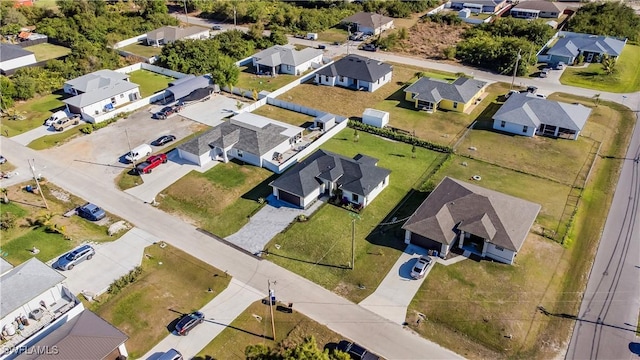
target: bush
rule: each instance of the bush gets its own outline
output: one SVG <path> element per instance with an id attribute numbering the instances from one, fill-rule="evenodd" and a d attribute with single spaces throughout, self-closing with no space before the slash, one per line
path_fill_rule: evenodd
<path id="1" fill-rule="evenodd" d="M 380 128 L 362 123 L 358 121 L 349 120 L 348 125 L 349 127 L 383 137 L 413 145 L 442 153 L 452 153 L 452 147 L 433 143 L 428 141 L 416 138 L 412 136 L 394 131 L 386 128 Z"/>
<path id="2" fill-rule="evenodd" d="M 109 287 L 107 290 L 108 293 L 112 295 L 116 295 L 123 289 L 130 284 L 134 283 L 139 277 L 143 271 L 142 267 L 138 266 L 132 270 L 128 273 L 124 275 L 120 278 L 115 280 Z"/>
<path id="3" fill-rule="evenodd" d="M 83 125 L 80 129 L 80 133 L 81 132 L 85 134 L 91 134 L 93 131 L 93 125 L 91 124 L 85 124 L 87 125 Z"/>

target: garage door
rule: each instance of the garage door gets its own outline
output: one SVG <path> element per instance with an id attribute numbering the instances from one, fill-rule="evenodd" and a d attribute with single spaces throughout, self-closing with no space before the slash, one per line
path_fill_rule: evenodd
<path id="1" fill-rule="evenodd" d="M 278 199 L 288 202 L 297 206 L 300 206 L 300 197 L 285 191 L 279 189 L 278 192 Z"/>
<path id="2" fill-rule="evenodd" d="M 441 243 L 435 241 L 414 233 L 411 233 L 411 243 L 426 249 L 429 250 L 435 250 L 440 251 L 441 249 Z"/>

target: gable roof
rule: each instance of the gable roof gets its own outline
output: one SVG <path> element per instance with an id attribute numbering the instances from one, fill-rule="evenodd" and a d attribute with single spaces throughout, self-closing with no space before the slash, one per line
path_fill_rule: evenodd
<path id="1" fill-rule="evenodd" d="M 277 66 L 282 64 L 296 66 L 302 64 L 322 55 L 323 51 L 319 49 L 309 48 L 305 48 L 299 51 L 292 45 L 276 45 L 256 53 L 253 57 L 258 64 L 272 67 Z"/>
<path id="2" fill-rule="evenodd" d="M 19 46 L 11 44 L 0 43 L 0 62 L 2 62 L 17 59 L 34 54 L 33 52 L 26 50 Z"/>
<path id="3" fill-rule="evenodd" d="M 104 100 L 123 93 L 127 91 L 135 89 L 139 87 L 137 84 L 126 81 L 117 81 L 119 82 L 112 83 L 106 86 L 63 100 L 63 102 L 69 105 L 81 108 Z"/>
<path id="4" fill-rule="evenodd" d="M 189 36 L 195 35 L 199 33 L 208 32 L 208 29 L 202 27 L 196 26 L 192 26 L 184 28 L 175 26 L 166 26 L 153 30 L 147 33 L 147 38 L 153 40 L 160 40 L 162 39 L 166 42 L 170 42 L 182 39 Z"/>
<path id="5" fill-rule="evenodd" d="M 451 244 L 457 236 L 456 228 L 484 238 L 491 243 L 513 251 L 519 251 L 541 207 L 540 205 L 488 189 L 451 178 L 446 176 L 407 221 L 402 228 L 435 241 L 446 244 Z"/>
<path id="6" fill-rule="evenodd" d="M 67 279 L 62 275 L 36 258 L 32 258 L 4 274 L 0 278 L 0 294 L 2 294 L 2 300 L 0 303 L 0 319 L 1 319 L 47 290 Z"/>
<path id="7" fill-rule="evenodd" d="M 126 81 L 129 77 L 129 75 L 111 70 L 103 69 L 70 80 L 64 83 L 70 86 L 76 90 L 84 93 L 88 92 L 112 85 L 119 82 Z"/>
<path id="8" fill-rule="evenodd" d="M 514 6 L 511 10 L 535 10 L 545 12 L 561 12 L 556 4 L 550 1 L 538 0 L 530 0 L 526 1 L 523 1 Z"/>
<path id="9" fill-rule="evenodd" d="M 104 359 L 128 339 L 127 335 L 94 313 L 88 310 L 84 310 L 83 312 L 69 320 L 41 340 L 31 346 L 21 355 L 16 358 L 20 360 L 36 359 L 43 360 L 88 359 Z M 31 348 L 36 349 L 51 349 L 55 347 L 58 351 L 53 351 L 42 354 L 37 351 L 27 351 Z"/>
<path id="10" fill-rule="evenodd" d="M 341 21 L 343 23 L 356 23 L 362 26 L 372 28 L 376 28 L 386 24 L 393 21 L 393 18 L 382 15 L 376 13 L 364 12 L 359 12 L 355 14 L 346 18 Z"/>
<path id="11" fill-rule="evenodd" d="M 339 188 L 357 194 L 366 196 L 390 174 L 390 170 L 376 166 L 377 159 L 359 154 L 353 159 L 324 150 L 317 150 L 301 162 L 297 164 L 284 174 L 270 184 L 271 186 L 302 197 L 306 197 L 319 187 L 323 180 L 337 183 Z"/>
<path id="12" fill-rule="evenodd" d="M 467 1 L 463 0 L 458 0 L 454 1 L 450 1 L 454 4 L 472 4 L 484 6 L 496 6 L 504 3 L 507 0 L 471 0 Z"/>
<path id="13" fill-rule="evenodd" d="M 578 56 L 581 51 L 593 52 L 601 54 L 607 54 L 619 57 L 626 43 L 626 39 L 623 40 L 607 36 L 601 36 L 567 32 L 546 53 L 549 55 L 564 56 Z"/>
<path id="14" fill-rule="evenodd" d="M 541 124 L 552 125 L 576 131 L 581 131 L 585 124 L 591 112 L 591 109 L 580 104 L 569 104 L 540 98 L 528 93 L 513 93 L 494 115 L 492 119 L 526 126 L 539 128 Z"/>
<path id="15" fill-rule="evenodd" d="M 371 59 L 363 56 L 351 54 L 329 65 L 324 67 L 317 71 L 317 74 L 331 77 L 342 76 L 354 79 L 370 82 L 374 82 L 381 78 L 392 71 L 392 66 L 377 60 Z"/>
<path id="16" fill-rule="evenodd" d="M 452 84 L 443 80 L 425 77 L 422 77 L 405 89 L 404 92 L 414 93 L 414 99 L 431 102 L 436 104 L 443 99 L 449 100 L 457 102 L 466 103 L 472 99 L 487 83 L 469 78 L 463 77 L 458 78 Z"/>
<path id="17" fill-rule="evenodd" d="M 190 94 L 195 90 L 205 88 L 209 86 L 211 81 L 208 76 L 203 75 L 196 77 L 189 77 L 185 80 L 181 79 L 175 81 L 173 86 L 168 87 L 165 91 L 174 95 L 174 99 L 177 100 L 182 98 Z"/>

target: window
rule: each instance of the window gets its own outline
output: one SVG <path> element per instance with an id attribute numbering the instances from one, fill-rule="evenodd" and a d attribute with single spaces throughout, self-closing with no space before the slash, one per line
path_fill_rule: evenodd
<path id="1" fill-rule="evenodd" d="M 384 178 L 382 182 L 382 185 L 385 185 L 386 183 L 386 178 Z"/>
<path id="2" fill-rule="evenodd" d="M 292 66 L 291 65 L 287 65 L 287 69 L 289 72 L 292 68 Z"/>
<path id="3" fill-rule="evenodd" d="M 114 97 L 111 98 L 111 103 L 114 104 L 116 104 L 116 98 Z"/>
<path id="4" fill-rule="evenodd" d="M 506 121 L 501 121 L 500 127 L 504 128 L 506 125 Z"/>
<path id="5" fill-rule="evenodd" d="M 243 151 L 241 150 L 237 150 L 237 156 L 239 157 L 243 157 Z"/>
<path id="6" fill-rule="evenodd" d="M 495 246 L 496 250 L 501 251 L 505 250 L 504 249 L 504 248 L 499 246 Z"/>
<path id="7" fill-rule="evenodd" d="M 457 109 L 458 105 L 458 103 L 457 102 L 453 102 L 453 108 L 456 109 Z"/>
<path id="8" fill-rule="evenodd" d="M 345 77 L 344 76 L 340 76 L 339 79 L 340 82 L 345 82 Z"/>
<path id="9" fill-rule="evenodd" d="M 526 133 L 528 132 L 528 126 L 523 126 L 523 131 L 521 132 Z"/>
<path id="10" fill-rule="evenodd" d="M 352 201 L 354 202 L 358 202 L 359 198 L 359 196 L 357 194 L 353 193 L 352 196 Z"/>

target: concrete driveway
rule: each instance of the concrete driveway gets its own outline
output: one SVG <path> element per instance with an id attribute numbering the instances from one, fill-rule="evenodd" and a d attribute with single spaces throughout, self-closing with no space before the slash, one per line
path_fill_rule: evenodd
<path id="1" fill-rule="evenodd" d="M 45 126 L 43 125 L 36 128 L 19 135 L 13 137 L 12 139 L 21 144 L 26 146 L 34 140 L 44 136 L 51 135 L 59 133 L 54 130 L 53 126 Z M 84 122 L 80 122 L 80 124 L 76 125 L 72 125 L 63 131 L 68 131 L 72 128 L 77 126 L 81 126 L 85 124 Z"/>
<path id="2" fill-rule="evenodd" d="M 180 115 L 197 122 L 213 127 L 221 123 L 223 118 L 227 117 L 237 110 L 236 104 L 237 100 L 227 97 L 223 94 L 217 94 L 212 96 L 210 100 L 189 104 L 180 113 Z"/>

